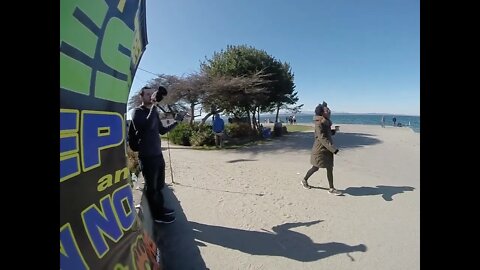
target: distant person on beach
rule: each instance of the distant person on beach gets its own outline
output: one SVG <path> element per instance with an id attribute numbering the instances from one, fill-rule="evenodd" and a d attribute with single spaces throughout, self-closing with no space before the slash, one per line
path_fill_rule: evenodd
<path id="1" fill-rule="evenodd" d="M 384 129 L 385 125 L 385 116 L 382 116 L 381 121 L 381 125 Z"/>
<path id="2" fill-rule="evenodd" d="M 164 87 L 160 86 L 158 90 L 150 87 L 143 87 L 139 94 L 142 101 L 142 105 L 135 108 L 131 119 L 139 133 L 141 139 L 138 153 L 139 161 L 146 185 L 145 193 L 151 212 L 154 221 L 160 223 L 171 223 L 175 221 L 174 210 L 165 207 L 162 190 L 165 185 L 165 162 L 162 153 L 161 142 L 159 134 L 165 134 L 177 126 L 177 124 L 183 120 L 183 115 L 178 113 L 175 117 L 175 122 L 165 127 L 160 120 L 156 105 L 159 102 L 167 95 L 167 91 Z"/>
<path id="3" fill-rule="evenodd" d="M 214 115 L 213 126 L 213 131 L 215 135 L 215 141 L 216 147 L 218 147 L 223 148 L 223 144 L 224 126 L 224 120 L 220 117 L 218 113 Z"/>
<path id="4" fill-rule="evenodd" d="M 320 168 L 326 168 L 327 172 L 327 177 L 329 185 L 329 193 L 335 195 L 341 195 L 341 192 L 334 188 L 333 179 L 334 154 L 337 154 L 339 150 L 333 144 L 331 132 L 331 127 L 332 123 L 330 119 L 331 112 L 326 102 L 324 102 L 316 107 L 314 119 L 315 127 L 315 140 L 312 149 L 311 157 L 310 161 L 312 166 L 307 172 L 305 176 L 301 181 L 302 186 L 307 189 L 311 188 L 308 184 L 308 178 Z"/>
<path id="5" fill-rule="evenodd" d="M 396 120 L 397 120 L 395 116 L 392 118 L 393 124 L 393 126 L 396 126 Z"/>
<path id="6" fill-rule="evenodd" d="M 294 115 L 292 116 L 293 124 L 296 124 L 296 116 Z"/>

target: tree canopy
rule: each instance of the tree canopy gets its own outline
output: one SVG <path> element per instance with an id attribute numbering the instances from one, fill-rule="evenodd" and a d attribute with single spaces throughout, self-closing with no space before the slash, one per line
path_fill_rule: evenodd
<path id="1" fill-rule="evenodd" d="M 295 89 L 294 76 L 290 64 L 276 59 L 265 51 L 257 49 L 251 46 L 243 45 L 233 46 L 229 45 L 226 49 L 219 52 L 214 52 L 212 57 L 200 63 L 200 71 L 182 77 L 162 74 L 149 82 L 146 86 L 155 87 L 162 85 L 168 89 L 168 94 L 160 105 L 165 106 L 169 105 L 188 110 L 191 117 L 191 125 L 195 116 L 199 116 L 203 110 L 206 115 L 203 120 L 204 122 L 213 113 L 223 113 L 230 114 L 236 117 L 252 117 L 261 113 L 276 111 L 276 120 L 277 122 L 279 109 L 283 109 L 298 113 L 303 105 L 293 106 L 299 101 Z M 133 95 L 128 103 L 128 109 L 140 105 L 141 101 L 138 95 Z M 199 110 L 200 114 L 194 115 Z"/>

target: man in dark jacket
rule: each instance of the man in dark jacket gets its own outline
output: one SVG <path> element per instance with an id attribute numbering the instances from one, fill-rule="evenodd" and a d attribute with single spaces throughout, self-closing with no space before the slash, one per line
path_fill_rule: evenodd
<path id="1" fill-rule="evenodd" d="M 333 179 L 333 169 L 334 159 L 333 155 L 338 153 L 339 150 L 333 144 L 331 133 L 331 127 L 332 123 L 330 119 L 331 110 L 327 107 L 327 103 L 324 102 L 316 107 L 314 119 L 315 125 L 315 140 L 312 149 L 311 158 L 310 160 L 312 167 L 306 174 L 304 178 L 301 182 L 304 188 L 310 188 L 307 181 L 310 176 L 321 168 L 326 168 L 327 172 L 327 177 L 329 184 L 329 193 L 335 195 L 341 195 L 341 192 L 334 188 Z"/>
<path id="2" fill-rule="evenodd" d="M 165 134 L 175 127 L 179 122 L 175 122 L 165 128 L 160 120 L 156 105 L 167 93 L 167 90 L 161 86 L 157 90 L 149 87 L 143 87 L 140 92 L 140 97 L 142 100 L 142 105 L 135 108 L 132 118 L 134 124 L 139 133 L 140 140 L 139 147 L 139 161 L 146 185 L 145 194 L 152 213 L 152 217 L 155 222 L 162 223 L 171 223 L 175 221 L 174 210 L 164 207 L 164 198 L 162 192 L 165 182 L 165 163 L 161 149 L 161 142 L 159 134 Z M 182 115 L 177 115 L 175 121 L 182 121 Z"/>

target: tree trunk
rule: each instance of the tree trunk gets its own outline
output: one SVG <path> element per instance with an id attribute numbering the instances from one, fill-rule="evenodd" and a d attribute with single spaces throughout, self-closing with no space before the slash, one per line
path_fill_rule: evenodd
<path id="1" fill-rule="evenodd" d="M 251 131 L 253 127 L 252 126 L 252 120 L 250 116 L 250 110 L 247 108 L 246 107 L 247 116 L 249 124 L 250 129 Z"/>
<path id="2" fill-rule="evenodd" d="M 209 113 L 204 117 L 202 119 L 200 126 L 203 126 L 208 118 L 215 113 L 211 112 Z"/>
<path id="3" fill-rule="evenodd" d="M 260 120 L 260 107 L 258 107 L 257 115 L 258 123 L 260 124 L 261 123 Z"/>
<path id="4" fill-rule="evenodd" d="M 194 115 L 194 111 L 195 105 L 196 104 L 192 103 L 190 105 L 190 113 L 191 117 L 190 122 L 190 126 L 193 126 L 195 116 Z"/>
<path id="5" fill-rule="evenodd" d="M 255 112 L 255 106 L 251 112 L 251 120 L 250 120 L 252 124 L 252 129 L 255 130 L 256 128 L 256 123 L 255 125 L 256 119 L 255 114 L 256 110 Z"/>
<path id="6" fill-rule="evenodd" d="M 276 115 L 275 119 L 275 123 L 280 121 L 277 120 L 279 120 L 278 117 L 279 113 L 280 105 L 277 105 Z"/>

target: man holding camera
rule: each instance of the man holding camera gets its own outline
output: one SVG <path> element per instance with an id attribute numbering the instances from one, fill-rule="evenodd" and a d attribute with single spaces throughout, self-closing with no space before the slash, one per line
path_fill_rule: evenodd
<path id="1" fill-rule="evenodd" d="M 174 210 L 164 207 L 164 199 L 162 190 L 165 185 L 165 162 L 162 154 L 160 134 L 165 134 L 175 127 L 183 118 L 183 114 L 177 114 L 175 118 L 176 122 L 164 127 L 160 119 L 155 105 L 167 95 L 167 91 L 162 85 L 157 89 L 147 87 L 143 87 L 139 94 L 143 104 L 135 109 L 133 113 L 132 120 L 140 135 L 139 151 L 139 159 L 142 172 L 146 184 L 145 193 L 152 215 L 154 221 L 160 223 L 171 223 L 175 221 Z"/>

